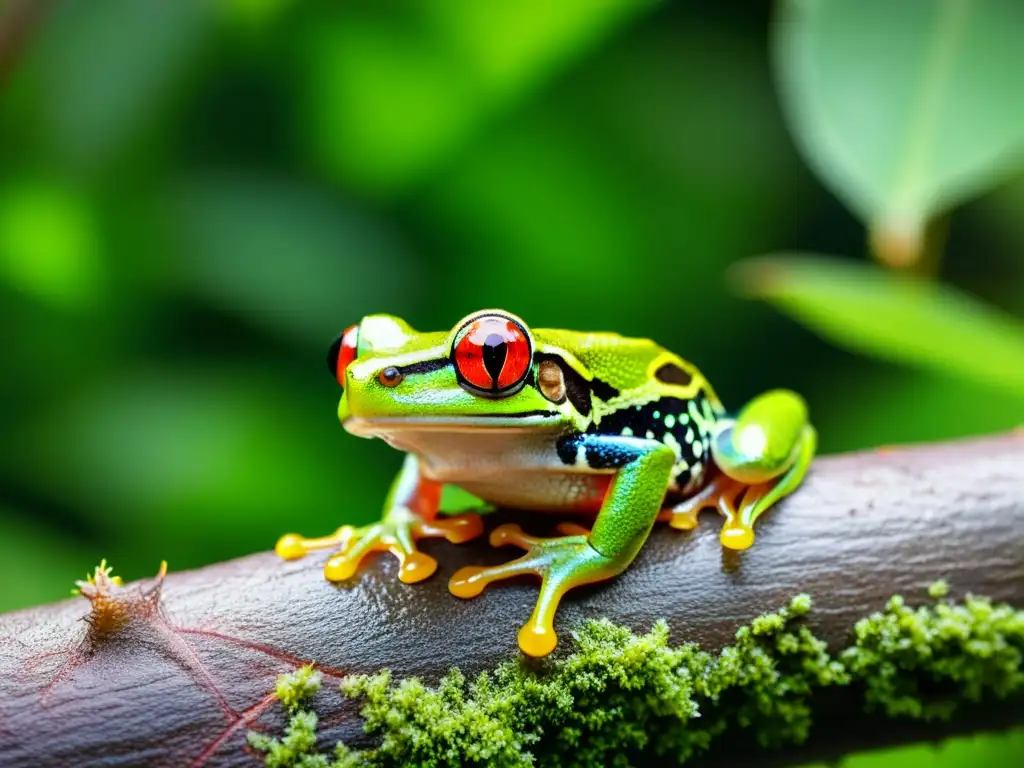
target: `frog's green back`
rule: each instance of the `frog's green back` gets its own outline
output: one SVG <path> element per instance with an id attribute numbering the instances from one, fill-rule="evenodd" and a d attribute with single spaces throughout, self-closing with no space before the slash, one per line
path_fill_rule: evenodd
<path id="1" fill-rule="evenodd" d="M 626 337 L 612 332 L 579 332 L 555 329 L 533 329 L 539 352 L 549 347 L 568 353 L 578 361 L 584 369 L 581 373 L 599 380 L 621 391 L 640 389 L 650 385 L 656 379 L 656 373 L 664 366 L 677 368 L 690 380 L 717 401 L 706 380 L 696 366 L 648 339 Z"/>

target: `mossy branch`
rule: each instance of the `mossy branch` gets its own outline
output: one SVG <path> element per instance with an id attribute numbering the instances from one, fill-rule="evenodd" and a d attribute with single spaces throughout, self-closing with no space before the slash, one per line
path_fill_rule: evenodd
<path id="1" fill-rule="evenodd" d="M 289 743 L 309 752 L 312 720 L 319 719 L 319 748 L 326 755 L 340 739 L 348 746 L 343 763 L 355 765 L 385 736 L 408 737 L 409 711 L 401 731 L 366 734 L 359 707 L 380 723 L 384 704 L 424 710 L 433 719 L 458 715 L 484 732 L 526 701 L 538 713 L 513 712 L 524 733 L 523 749 L 562 749 L 574 739 L 592 749 L 612 716 L 634 727 L 611 730 L 633 740 L 606 743 L 639 763 L 646 759 L 642 723 L 667 735 L 652 741 L 700 758 L 705 764 L 796 763 L 893 743 L 1024 723 L 1024 614 L 992 603 L 1024 607 L 1024 433 L 821 458 L 803 488 L 760 522 L 756 545 L 741 556 L 721 551 L 716 521 L 707 516 L 692 534 L 658 526 L 634 566 L 614 582 L 575 591 L 562 606 L 557 623 L 562 639 L 555 660 L 520 664 L 515 632 L 530 612 L 536 586 L 513 582 L 465 602 L 448 595 L 444 577 L 465 564 L 499 562 L 508 555 L 481 544 L 426 543 L 442 565 L 437 577 L 410 587 L 395 580 L 395 562 L 382 555 L 349 585 L 331 586 L 320 575 L 325 555 L 287 564 L 267 553 L 123 587 L 103 569 L 70 601 L 0 616 L 0 764 L 7 766 L 118 764 L 241 766 L 258 764 L 264 757 L 246 742 L 249 731 L 263 732 L 252 743 L 266 751 L 284 731 L 283 701 L 293 713 Z M 278 676 L 312 663 L 325 684 L 313 700 L 316 716 L 293 717 L 316 688 L 300 675 L 301 689 L 276 684 Z M 988 599 L 916 614 L 909 607 L 935 603 L 939 578 L 949 583 L 951 601 L 971 593 Z M 442 743 L 424 752 L 466 758 L 454 719 Z M 548 520 L 502 513 L 541 533 Z M 695 691 L 688 699 L 674 687 L 681 679 Z M 650 682 L 631 703 L 630 685 Z M 801 597 L 804 592 L 815 602 L 809 614 Z"/>

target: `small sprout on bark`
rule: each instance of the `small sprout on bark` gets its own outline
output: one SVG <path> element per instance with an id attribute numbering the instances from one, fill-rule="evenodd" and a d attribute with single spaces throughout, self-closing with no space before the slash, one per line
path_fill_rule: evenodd
<path id="1" fill-rule="evenodd" d="M 120 576 L 112 576 L 112 569 L 104 559 L 85 580 L 76 581 L 75 593 L 84 597 L 91 603 L 91 612 L 86 618 L 93 636 L 104 636 L 113 634 L 124 628 L 134 618 L 150 619 L 158 608 L 163 581 L 167 572 L 167 562 L 162 562 L 154 585 L 147 590 L 127 590 Z"/>
<path id="2" fill-rule="evenodd" d="M 92 573 L 87 573 L 85 581 L 75 581 L 76 586 L 70 592 L 75 596 L 83 595 L 88 597 L 88 593 L 97 589 L 108 590 L 115 586 L 119 587 L 123 586 L 123 579 L 119 576 L 111 576 L 113 567 L 108 565 L 104 557 Z"/>

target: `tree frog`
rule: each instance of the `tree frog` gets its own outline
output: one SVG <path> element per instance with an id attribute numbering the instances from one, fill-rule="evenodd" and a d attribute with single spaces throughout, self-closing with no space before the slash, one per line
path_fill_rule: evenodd
<path id="1" fill-rule="evenodd" d="M 381 521 L 364 527 L 343 526 L 330 536 L 310 539 L 287 533 L 275 546 L 280 557 L 294 560 L 315 549 L 338 548 L 325 564 L 324 576 L 333 583 L 351 578 L 367 554 L 384 549 L 399 559 L 399 579 L 410 584 L 430 577 L 437 561 L 417 548 L 417 539 L 440 536 L 459 544 L 483 533 L 480 514 L 438 515 L 442 486 L 452 483 L 493 505 L 534 511 L 590 514 L 593 527 L 563 522 L 554 538 L 531 537 L 515 524 L 501 524 L 490 533 L 490 545 L 520 547 L 526 554 L 497 567 L 464 567 L 450 576 L 449 591 L 459 598 L 473 598 L 493 582 L 528 573 L 542 578 L 533 614 L 517 635 L 520 649 L 533 658 L 548 655 L 558 643 L 553 624 L 559 601 L 572 588 L 612 578 L 631 565 L 658 520 L 678 529 L 694 529 L 699 511 L 714 507 L 725 517 L 719 540 L 727 549 L 744 550 L 754 543 L 753 524 L 765 511 L 801 484 L 817 447 L 804 400 L 791 390 L 773 390 L 758 396 L 734 415 L 728 415 L 705 376 L 691 363 L 651 341 L 614 334 L 529 328 L 521 318 L 503 310 L 483 310 L 464 317 L 449 332 L 417 332 L 399 317 L 371 314 L 344 331 L 329 349 L 328 366 L 343 390 L 337 413 L 344 428 L 356 437 L 381 438 L 406 456 L 387 496 Z"/>

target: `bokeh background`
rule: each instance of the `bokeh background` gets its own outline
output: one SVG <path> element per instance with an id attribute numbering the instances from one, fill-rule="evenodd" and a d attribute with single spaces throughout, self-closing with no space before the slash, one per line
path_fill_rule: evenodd
<path id="1" fill-rule="evenodd" d="M 1024 187 L 1019 170 L 1024 98 L 1003 99 L 1005 54 L 1024 48 L 1013 24 L 985 24 L 953 2 L 938 23 L 972 24 L 974 47 L 922 85 L 926 101 L 949 80 L 973 99 L 908 119 L 898 141 L 911 154 L 924 143 L 911 132 L 937 124 L 960 131 L 930 144 L 934 158 L 967 151 L 966 164 L 915 212 L 932 224 L 911 268 L 900 270 L 906 207 L 887 207 L 830 166 L 783 50 L 774 5 L 601 0 L 393 0 L 389 2 L 310 0 L 39 0 L 0 4 L 0 28 L 0 611 L 63 598 L 74 580 L 105 556 L 125 579 L 149 576 L 165 558 L 174 571 L 269 548 L 285 529 L 315 534 L 375 517 L 400 458 L 385 445 L 348 437 L 334 418 L 338 391 L 323 362 L 333 336 L 368 312 L 391 312 L 424 329 L 446 329 L 467 312 L 490 305 L 510 309 L 534 326 L 617 331 L 651 337 L 698 363 L 734 407 L 767 387 L 788 386 L 806 394 L 826 453 L 896 442 L 949 438 L 1011 428 L 1024 420 Z M 835 20 L 840 36 L 822 47 L 854 101 L 832 103 L 833 129 L 883 143 L 902 117 L 883 118 L 917 87 L 899 66 L 932 34 L 928 3 L 910 2 L 883 23 Z M 735 272 L 749 256 L 795 250 L 834 254 L 851 274 L 812 259 L 806 269 Z M 933 292 L 907 312 L 884 275 L 907 270 Z M 990 743 L 960 753 L 995 765 L 1011 753 Z M 859 332 L 864 316 L 884 326 Z"/>

